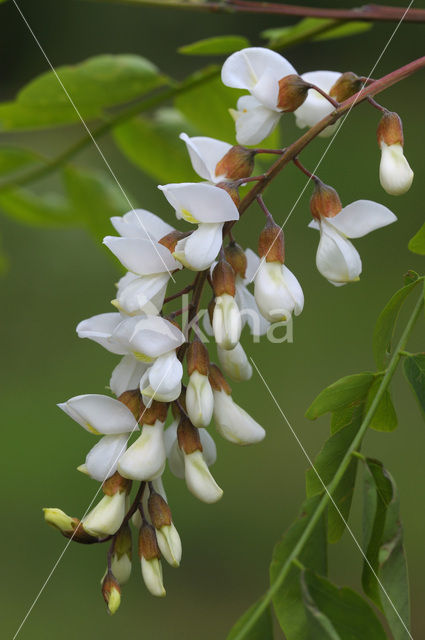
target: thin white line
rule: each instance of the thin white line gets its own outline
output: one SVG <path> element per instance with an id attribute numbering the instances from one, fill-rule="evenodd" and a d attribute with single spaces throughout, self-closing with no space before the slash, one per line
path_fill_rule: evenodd
<path id="1" fill-rule="evenodd" d="M 315 174 L 331 147 L 354 106 L 356 105 L 361 96 L 364 89 L 385 53 L 408 12 L 415 1 L 411 0 L 409 4 L 395 28 L 375 63 L 370 71 L 359 92 L 357 97 L 354 101 L 345 115 L 340 122 L 338 127 L 313 170 L 313 174 Z M 313 178 L 309 177 L 286 218 L 281 226 L 281 231 L 288 221 L 312 179 Z M 264 260 L 273 246 L 273 245 L 277 238 L 275 237 L 263 259 Z M 259 265 L 251 281 L 252 283 L 259 269 Z"/>
<path id="2" fill-rule="evenodd" d="M 413 638 L 401 616 L 368 559 L 356 537 L 341 512 L 332 495 L 329 491 L 326 485 L 316 468 L 312 460 L 289 421 L 276 399 L 270 388 L 252 357 L 249 357 L 263 383 L 288 426 L 301 449 L 329 498 L 359 550 L 362 556 L 378 583 L 404 628 L 410 639 L 413 640 Z"/>
<path id="3" fill-rule="evenodd" d="M 108 161 L 85 121 L 52 64 L 49 58 L 20 8 L 15 0 L 12 1 L 24 22 L 37 45 L 64 92 L 90 138 L 120 190 L 127 201 L 131 209 L 135 209 L 130 201 L 125 191 Z M 141 225 L 160 259 L 174 283 L 175 279 L 165 263 L 156 245 L 156 243 L 151 237 L 148 231 L 145 227 L 142 220 L 140 220 Z"/>

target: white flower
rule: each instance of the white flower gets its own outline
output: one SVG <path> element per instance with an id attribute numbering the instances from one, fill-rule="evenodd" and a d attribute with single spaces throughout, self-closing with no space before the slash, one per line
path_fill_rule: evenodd
<path id="1" fill-rule="evenodd" d="M 170 204 L 174 207 L 178 218 L 182 218 L 193 224 L 198 224 L 198 229 L 189 236 L 177 242 L 173 256 L 187 268 L 197 271 L 206 270 L 215 259 L 222 245 L 222 229 L 225 222 L 239 219 L 239 212 L 230 195 L 224 190 L 213 185 L 202 183 L 183 183 L 159 186 Z"/>
<path id="2" fill-rule="evenodd" d="M 261 441 L 265 436 L 265 431 L 250 415 L 234 402 L 231 396 L 224 390 L 214 390 L 214 420 L 217 429 L 222 436 L 231 442 L 241 445 L 245 445 L 255 443 Z"/>
<path id="3" fill-rule="evenodd" d="M 142 313 L 149 315 L 158 315 L 162 308 L 164 301 L 166 290 L 170 276 L 169 272 L 139 277 L 133 273 L 129 272 L 119 280 L 117 287 L 117 292 L 116 299 L 111 302 L 118 310 L 128 315 L 134 315 Z"/>
<path id="4" fill-rule="evenodd" d="M 207 376 L 202 374 L 196 368 L 190 376 L 188 385 L 186 391 L 186 403 L 187 413 L 192 423 L 196 427 L 204 427 L 208 426 L 211 420 L 213 411 L 213 393 Z"/>
<path id="5" fill-rule="evenodd" d="M 252 367 L 241 344 L 239 342 L 234 349 L 229 350 L 223 349 L 219 346 L 217 346 L 217 351 L 219 362 L 224 373 L 233 380 L 238 381 L 245 381 L 250 379 L 252 375 Z"/>
<path id="6" fill-rule="evenodd" d="M 168 461 L 171 472 L 178 478 L 184 478 L 185 474 L 184 455 L 178 446 L 177 435 L 177 429 L 179 421 L 175 420 L 165 431 L 164 438 Z M 216 462 L 217 452 L 215 442 L 207 430 L 203 428 L 199 428 L 199 434 L 203 450 L 203 457 L 208 466 L 212 466 Z"/>
<path id="7" fill-rule="evenodd" d="M 262 315 L 270 322 L 282 320 L 289 320 L 294 312 L 297 316 L 302 312 L 304 301 L 303 293 L 300 285 L 298 281 L 291 271 L 283 264 L 279 262 L 268 262 L 264 259 L 262 259 L 255 278 L 255 284 L 254 293 L 256 302 Z"/>
<path id="8" fill-rule="evenodd" d="M 118 463 L 118 471 L 123 477 L 136 480 L 151 480 L 161 476 L 165 468 L 166 456 L 163 431 L 164 423 L 157 419 L 153 425 L 144 424 L 141 435 L 127 450 L 121 457 Z"/>
<path id="9" fill-rule="evenodd" d="M 82 523 L 85 530 L 92 535 L 98 537 L 102 537 L 115 534 L 120 527 L 124 518 L 126 511 L 126 492 L 117 491 L 113 496 L 105 495 L 97 505 L 83 518 Z"/>
<path id="10" fill-rule="evenodd" d="M 149 365 L 136 359 L 133 355 L 129 354 L 124 356 L 119 363 L 113 370 L 110 381 L 110 387 L 113 393 L 118 397 L 125 391 L 138 388 L 142 377 Z"/>
<path id="11" fill-rule="evenodd" d="M 172 351 L 157 358 L 152 366 L 145 372 L 140 381 L 140 390 L 144 397 L 162 402 L 170 402 L 178 398 L 181 392 L 181 381 L 183 373 L 183 368 L 181 363 L 178 359 L 175 351 Z"/>
<path id="12" fill-rule="evenodd" d="M 226 180 L 226 176 L 222 175 L 216 175 L 216 167 L 219 162 L 233 146 L 225 142 L 208 137 L 190 137 L 185 133 L 181 133 L 179 137 L 186 145 L 191 161 L 193 168 L 198 175 L 205 180 L 213 184 Z"/>
<path id="13" fill-rule="evenodd" d="M 225 293 L 215 298 L 215 303 L 212 324 L 216 343 L 223 349 L 233 349 L 239 341 L 242 327 L 240 311 L 234 297 Z"/>
<path id="14" fill-rule="evenodd" d="M 185 481 L 188 488 L 191 493 L 200 500 L 207 503 L 213 503 L 219 500 L 223 496 L 223 491 L 217 484 L 209 470 L 206 462 L 201 451 L 194 451 L 193 453 L 187 454 L 184 453 Z"/>
<path id="15" fill-rule="evenodd" d="M 339 286 L 359 279 L 362 268 L 361 260 L 357 251 L 348 238 L 359 238 L 378 228 L 384 227 L 396 221 L 396 216 L 386 207 L 378 203 L 366 200 L 358 200 L 345 207 L 333 217 L 328 218 L 322 217 L 320 221 L 314 220 L 308 226 L 320 230 L 320 240 L 316 257 L 316 264 L 319 272 L 333 284 Z"/>
<path id="16" fill-rule="evenodd" d="M 154 213 L 143 209 L 136 209 L 130 211 L 121 217 L 112 217 L 111 222 L 119 234 L 125 238 L 138 238 L 147 239 L 151 238 L 155 242 L 175 230 L 172 226 L 166 223 Z"/>
<path id="17" fill-rule="evenodd" d="M 247 261 L 247 265 L 244 279 L 238 273 L 235 280 L 236 292 L 235 299 L 241 314 L 242 324 L 242 328 L 246 324 L 249 326 L 251 334 L 255 336 L 259 336 L 264 335 L 267 331 L 270 323 L 263 317 L 259 311 L 254 295 L 248 290 L 248 286 L 253 280 L 260 265 L 260 259 L 249 247 L 245 251 Z"/>
<path id="18" fill-rule="evenodd" d="M 333 106 L 328 100 L 315 90 L 311 89 L 308 93 L 307 97 L 303 104 L 295 110 L 296 125 L 301 128 L 308 127 L 312 127 L 334 110 Z M 324 91 L 329 94 L 331 89 L 341 76 L 341 72 L 329 71 L 315 71 L 302 74 L 301 78 L 307 82 L 315 85 Z M 339 122 L 329 126 L 320 133 L 318 137 L 326 137 L 332 135 L 339 125 Z"/>
<path id="19" fill-rule="evenodd" d="M 159 597 L 164 597 L 166 593 L 163 583 L 163 578 L 161 562 L 158 558 L 153 558 L 149 560 L 145 559 L 142 555 L 141 562 L 141 567 L 143 579 L 147 588 L 152 595 Z"/>
<path id="20" fill-rule="evenodd" d="M 156 530 L 157 542 L 162 555 L 169 564 L 174 567 L 178 567 L 180 565 L 182 553 L 182 546 L 180 537 L 176 528 L 172 522 L 170 525 L 166 525 Z"/>
<path id="21" fill-rule="evenodd" d="M 88 453 L 85 462 L 85 470 L 93 478 L 102 482 L 115 473 L 120 456 L 124 453 L 128 439 L 131 433 L 138 429 L 137 423 L 132 413 L 122 402 L 104 395 L 94 394 L 87 394 L 74 397 L 58 406 L 86 430 L 97 435 L 104 434 L 104 436 Z"/>
<path id="22" fill-rule="evenodd" d="M 414 174 L 407 161 L 404 155 L 402 145 L 399 143 L 388 145 L 382 140 L 380 144 L 381 150 L 381 158 L 379 172 L 380 182 L 385 191 L 391 195 L 401 195 L 407 192 L 410 188 L 413 181 Z"/>
<path id="23" fill-rule="evenodd" d="M 241 144 L 253 145 L 260 142 L 269 135 L 276 125 L 281 115 L 281 109 L 277 106 L 279 93 L 279 81 L 287 75 L 296 74 L 294 67 L 282 56 L 268 49 L 257 47 L 243 49 L 233 54 L 225 61 L 222 70 L 222 80 L 225 85 L 235 88 L 248 90 L 251 95 L 240 98 L 237 104 L 237 111 L 232 113 L 236 121 L 237 141 Z"/>

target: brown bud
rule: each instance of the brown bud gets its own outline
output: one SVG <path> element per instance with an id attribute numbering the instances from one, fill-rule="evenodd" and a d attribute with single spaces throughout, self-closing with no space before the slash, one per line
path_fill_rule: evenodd
<path id="1" fill-rule="evenodd" d="M 103 483 L 102 489 L 105 495 L 112 496 L 119 492 L 120 493 L 126 492 L 128 494 L 131 488 L 131 481 L 123 477 L 116 471 L 114 474 Z"/>
<path id="2" fill-rule="evenodd" d="M 345 101 L 360 90 L 362 85 L 362 79 L 353 72 L 344 72 L 339 78 L 329 91 L 330 96 L 339 102 Z"/>
<path id="3" fill-rule="evenodd" d="M 148 507 L 149 513 L 153 526 L 157 529 L 161 529 L 161 527 L 171 525 L 172 521 L 171 511 L 167 503 L 160 494 L 155 492 L 150 495 L 148 502 Z"/>
<path id="4" fill-rule="evenodd" d="M 154 527 L 147 522 L 143 521 L 140 531 L 139 536 L 139 557 L 142 558 L 143 557 L 147 560 L 151 560 L 157 558 L 159 559 L 161 556 L 158 544 Z"/>
<path id="5" fill-rule="evenodd" d="M 120 604 L 120 599 L 121 589 L 119 584 L 111 572 L 108 571 L 105 576 L 102 583 L 102 594 L 105 601 L 109 609 L 109 613 L 114 614 L 118 608 Z"/>
<path id="6" fill-rule="evenodd" d="M 231 388 L 225 379 L 221 371 L 217 365 L 211 363 L 209 370 L 209 381 L 213 389 L 217 391 L 225 391 L 229 396 L 231 393 Z"/>
<path id="7" fill-rule="evenodd" d="M 175 251 L 175 248 L 178 241 L 185 238 L 189 236 L 191 232 L 181 232 L 177 230 L 174 230 L 160 239 L 158 242 L 164 246 L 172 253 Z"/>
<path id="8" fill-rule="evenodd" d="M 198 429 L 192 425 L 188 417 L 182 416 L 177 430 L 177 434 L 179 447 L 184 453 L 188 455 L 196 451 L 203 451 Z"/>
<path id="9" fill-rule="evenodd" d="M 234 183 L 226 182 L 221 182 L 216 184 L 216 187 L 218 187 L 226 191 L 231 197 L 236 207 L 239 207 L 240 201 L 240 197 L 238 188 Z"/>
<path id="10" fill-rule="evenodd" d="M 258 244 L 258 251 L 260 258 L 265 257 L 266 262 L 279 262 L 283 264 L 285 259 L 284 240 L 284 235 L 281 227 L 274 222 L 271 218 L 269 218 L 259 237 Z"/>
<path id="11" fill-rule="evenodd" d="M 142 403 L 142 411 L 139 420 L 139 424 L 154 425 L 157 420 L 161 422 L 165 422 L 167 415 L 168 410 L 168 406 L 166 403 L 160 402 L 153 400 L 149 407 L 145 407 Z"/>
<path id="12" fill-rule="evenodd" d="M 402 121 L 396 112 L 385 112 L 383 115 L 378 125 L 377 132 L 377 138 L 379 146 L 383 143 L 389 146 L 395 144 L 404 145 L 404 141 Z"/>
<path id="13" fill-rule="evenodd" d="M 226 246 L 225 250 L 225 255 L 226 259 L 233 269 L 236 274 L 240 275 L 240 277 L 245 278 L 246 271 L 247 265 L 247 259 L 245 253 L 241 247 L 235 242 L 231 242 Z"/>
<path id="14" fill-rule="evenodd" d="M 296 74 L 291 74 L 284 77 L 279 80 L 279 89 L 277 107 L 285 112 L 292 112 L 294 111 L 303 104 L 307 96 L 310 85 L 299 76 Z"/>
<path id="15" fill-rule="evenodd" d="M 191 375 L 195 369 L 202 375 L 208 375 L 209 357 L 208 352 L 205 346 L 201 343 L 199 339 L 195 339 L 189 346 L 186 358 L 187 358 L 187 364 L 188 374 Z"/>
<path id="16" fill-rule="evenodd" d="M 312 196 L 310 200 L 310 207 L 313 218 L 319 220 L 323 217 L 330 218 L 335 216 L 341 211 L 342 207 L 340 199 L 336 190 L 320 181 L 315 181 L 315 188 Z"/>
<path id="17" fill-rule="evenodd" d="M 212 275 L 213 290 L 216 297 L 220 296 L 226 293 L 234 297 L 236 292 L 235 283 L 235 274 L 232 267 L 226 260 L 220 259 L 216 266 L 214 268 Z"/>
<path id="18" fill-rule="evenodd" d="M 232 147 L 223 157 L 216 166 L 215 175 L 218 177 L 223 176 L 231 180 L 238 180 L 242 178 L 250 176 L 254 168 L 254 162 L 255 152 L 242 146 L 237 145 Z"/>
<path id="19" fill-rule="evenodd" d="M 119 396 L 118 400 L 127 406 L 127 407 L 133 414 L 136 420 L 138 420 L 142 411 L 142 398 L 139 389 L 135 389 L 126 391 Z"/>

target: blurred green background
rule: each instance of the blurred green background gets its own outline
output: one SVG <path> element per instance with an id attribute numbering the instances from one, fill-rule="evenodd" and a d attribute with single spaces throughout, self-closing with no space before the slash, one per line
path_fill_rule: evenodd
<path id="1" fill-rule="evenodd" d="M 0 282 L 4 310 L 1 329 L 3 453 L 2 594 L 4 638 L 12 637 L 64 548 L 67 541 L 44 524 L 40 508 L 56 505 L 77 516 L 82 513 L 98 485 L 74 471 L 95 441 L 54 406 L 77 393 L 102 392 L 117 359 L 94 344 L 76 339 L 75 326 L 79 320 L 107 310 L 119 270 L 102 246 L 83 231 L 30 228 L 1 217 L 1 231 L 10 266 Z M 166 600 L 156 600 L 147 593 L 136 565 L 117 616 L 108 617 L 99 590 L 107 549 L 70 545 L 18 636 L 23 639 L 132 637 L 209 640 L 224 638 L 233 621 L 266 587 L 272 546 L 296 515 L 304 494 L 305 458 L 257 375 L 250 382 L 234 386 L 234 397 L 268 429 L 267 439 L 256 447 L 241 449 L 217 439 L 219 458 L 212 472 L 224 490 L 223 501 L 210 507 L 195 500 L 180 481 L 167 474 L 165 486 L 185 551 L 180 570 L 165 568 Z M 400 221 L 356 242 L 365 264 L 360 283 L 336 289 L 319 276 L 313 264 L 318 235 L 307 228 L 309 188 L 304 194 L 286 227 L 287 263 L 302 283 L 306 300 L 305 311 L 294 323 L 294 344 L 251 344 L 247 335 L 244 342 L 310 455 L 314 456 L 328 435 L 327 417 L 311 424 L 302 415 L 319 390 L 340 376 L 373 368 L 371 341 L 373 322 L 409 267 L 423 272 L 423 259 L 408 252 L 406 243 L 423 222 L 424 72 L 387 91 L 379 100 L 403 117 L 408 158 L 417 175 L 410 193 L 393 199 L 378 186 L 379 152 L 374 138 L 378 114 L 366 105 L 355 109 L 332 145 L 318 175 L 338 189 L 344 204 L 360 198 L 375 199 L 393 209 Z M 208 61 L 176 55 L 176 47 L 211 35 L 240 33 L 259 44 L 258 31 L 284 23 L 272 17 L 211 15 L 73 1 L 21 1 L 20 6 L 54 65 L 77 62 L 97 53 L 138 53 L 151 59 L 163 70 L 179 78 Z M 425 434 L 422 417 L 400 374 L 393 385 L 400 426 L 393 434 L 369 433 L 364 447 L 368 454 L 382 459 L 399 486 L 411 580 L 414 638 L 425 636 L 425 621 L 421 607 L 425 593 L 423 489 Z M 396 25 L 383 23 L 359 37 L 304 45 L 285 53 L 300 72 L 315 69 L 353 70 L 367 76 Z M 46 63 L 14 6 L 8 2 L 0 7 L 0 99 L 11 99 L 24 83 L 47 68 Z M 170 219 L 171 211 L 154 183 L 125 162 L 107 139 L 101 144 L 120 181 L 137 204 Z M 376 78 L 423 54 L 424 27 L 406 24 L 401 27 L 373 74 Z M 266 200 L 277 221 L 285 219 L 306 179 L 290 166 L 267 192 Z M 348 534 L 330 553 L 331 576 L 340 584 L 359 585 L 362 558 Z M 37 134 L 37 140 L 51 156 L 82 131 L 78 125 L 57 134 Z M 238 241 L 255 248 L 261 221 L 254 207 L 238 226 Z M 303 155 L 303 162 L 312 169 L 329 141 L 318 139 Z M 360 536 L 361 499 L 357 494 L 351 522 L 355 533 Z M 96 150 L 90 149 L 80 159 L 86 164 L 104 169 Z M 293 140 L 299 133 L 289 116 L 285 121 L 284 142 Z M 424 350 L 423 327 L 417 328 L 410 350 Z M 19 140 L 30 145 L 30 134 L 20 134 Z"/>

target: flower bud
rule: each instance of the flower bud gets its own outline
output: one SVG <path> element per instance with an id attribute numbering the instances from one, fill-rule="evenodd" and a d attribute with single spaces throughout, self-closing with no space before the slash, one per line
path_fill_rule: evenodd
<path id="1" fill-rule="evenodd" d="M 254 292 L 254 297 L 260 312 L 264 318 L 270 322 L 279 321 L 288 321 L 291 317 L 293 311 L 296 316 L 300 314 L 303 308 L 304 302 L 304 298 L 302 290 L 297 279 L 287 267 L 279 262 L 264 262 L 264 259 L 260 264 L 255 277 Z"/>
<path id="2" fill-rule="evenodd" d="M 235 296 L 236 291 L 235 284 L 235 273 L 231 265 L 225 260 L 221 259 L 216 265 L 212 273 L 212 280 L 214 293 L 216 297 L 220 296 L 224 294 L 228 294 L 231 296 Z"/>
<path id="3" fill-rule="evenodd" d="M 231 266 L 235 274 L 240 276 L 243 280 L 245 278 L 247 266 L 247 258 L 245 253 L 242 248 L 236 242 L 232 241 L 226 246 L 224 251 L 226 260 Z"/>
<path id="4" fill-rule="evenodd" d="M 76 518 L 68 516 L 65 512 L 57 508 L 43 508 L 44 516 L 46 523 L 56 528 L 67 538 L 71 538 L 77 542 L 88 544 L 97 542 L 98 538 L 94 537 L 84 530 L 83 526 L 80 520 Z"/>
<path id="5" fill-rule="evenodd" d="M 235 183 L 227 182 L 220 182 L 215 185 L 215 186 L 224 190 L 228 193 L 233 201 L 236 207 L 239 207 L 240 201 L 240 197 L 238 187 Z"/>
<path id="6" fill-rule="evenodd" d="M 310 201 L 310 207 L 313 218 L 320 221 L 321 217 L 331 218 L 338 214 L 342 209 L 342 205 L 338 194 L 336 190 L 320 181 L 316 181 L 314 191 Z"/>
<path id="7" fill-rule="evenodd" d="M 141 565 L 142 575 L 146 586 L 152 595 L 163 598 L 166 594 L 163 583 L 162 569 L 160 561 L 161 554 L 158 545 L 154 527 L 145 521 L 142 524 L 139 535 L 139 555 L 141 559 Z"/>
<path id="8" fill-rule="evenodd" d="M 151 480 L 157 478 L 162 475 L 165 467 L 166 457 L 163 436 L 164 421 L 156 420 L 153 425 L 148 424 L 144 424 L 141 435 L 127 450 L 120 458 L 118 465 L 118 470 L 124 477 L 139 480 Z"/>
<path id="9" fill-rule="evenodd" d="M 242 329 L 242 325 L 240 312 L 236 302 L 233 296 L 226 293 L 224 293 L 216 298 L 215 303 L 212 326 L 213 326 L 214 336 L 217 345 L 224 349 L 233 349 L 239 341 Z"/>
<path id="10" fill-rule="evenodd" d="M 213 394 L 208 379 L 208 375 L 201 374 L 198 370 L 194 370 L 190 376 L 188 385 L 186 391 L 186 405 L 188 416 L 195 427 L 204 427 L 208 426 L 212 418 L 213 406 Z"/>
<path id="11" fill-rule="evenodd" d="M 359 91 L 362 86 L 362 79 L 353 72 L 344 72 L 339 78 L 329 91 L 329 95 L 337 101 L 342 102 L 346 100 Z"/>
<path id="12" fill-rule="evenodd" d="M 279 262 L 283 264 L 285 259 L 284 240 L 284 235 L 281 227 L 274 222 L 271 218 L 269 218 L 259 237 L 258 246 L 258 251 L 260 258 L 264 257 L 267 262 Z"/>
<path id="13" fill-rule="evenodd" d="M 128 524 L 120 530 L 115 539 L 114 548 L 111 560 L 111 569 L 114 576 L 120 585 L 128 581 L 131 574 L 132 545 L 131 531 Z"/>
<path id="14" fill-rule="evenodd" d="M 126 493 L 118 491 L 112 495 L 105 495 L 102 499 L 87 515 L 82 521 L 84 528 L 91 534 L 95 536 L 102 537 L 115 534 L 122 524 L 126 511 Z"/>
<path id="15" fill-rule="evenodd" d="M 120 605 L 121 601 L 121 591 L 120 586 L 118 582 L 110 572 L 107 572 L 102 582 L 102 594 L 108 608 L 108 612 L 112 615 L 117 611 Z"/>
<path id="16" fill-rule="evenodd" d="M 218 177 L 222 176 L 229 180 L 238 180 L 250 176 L 254 168 L 254 162 L 255 152 L 242 146 L 236 145 L 229 150 L 216 165 L 215 174 Z"/>
<path id="17" fill-rule="evenodd" d="M 387 112 L 382 117 L 378 126 L 377 133 L 378 143 L 381 149 L 381 157 L 379 173 L 380 182 L 385 191 L 391 195 L 402 195 L 408 191 L 413 181 L 414 174 L 405 157 L 403 151 L 404 138 L 402 124 L 401 120 L 397 114 L 393 112 Z"/>
<path id="18" fill-rule="evenodd" d="M 223 390 L 221 391 L 214 391 L 214 419 L 217 430 L 223 437 L 233 443 L 241 445 L 247 445 L 261 441 L 265 436 L 265 431 L 252 417 L 233 401 L 232 397 Z"/>
<path id="19" fill-rule="evenodd" d="M 238 381 L 245 381 L 250 379 L 252 375 L 252 367 L 248 360 L 248 359 L 242 346 L 239 342 L 234 349 L 228 350 L 223 349 L 217 345 L 217 352 L 220 363 L 225 374 L 229 376 L 233 380 Z"/>
<path id="20" fill-rule="evenodd" d="M 200 439 L 199 431 L 194 427 L 186 416 L 182 416 L 179 423 L 177 430 L 178 446 L 184 454 L 189 454 L 195 451 L 202 451 L 202 445 Z"/>
<path id="21" fill-rule="evenodd" d="M 150 495 L 148 503 L 149 514 L 153 525 L 156 530 L 156 535 L 159 548 L 162 554 L 166 560 L 171 566 L 178 567 L 181 561 L 182 549 L 180 537 L 172 521 L 171 512 L 168 505 L 162 496 L 155 492 Z"/>
<path id="22" fill-rule="evenodd" d="M 201 451 L 195 451 L 192 453 L 184 455 L 185 471 L 185 478 L 186 484 L 190 492 L 203 502 L 209 503 L 213 503 L 217 501 L 222 497 L 223 493 L 222 489 L 218 486 L 208 468 Z"/>
<path id="23" fill-rule="evenodd" d="M 311 86 L 296 74 L 289 74 L 279 80 L 279 89 L 277 107 L 284 112 L 292 112 L 302 105 L 307 97 L 308 91 Z"/>

